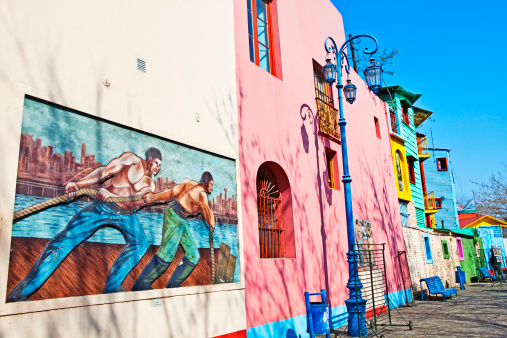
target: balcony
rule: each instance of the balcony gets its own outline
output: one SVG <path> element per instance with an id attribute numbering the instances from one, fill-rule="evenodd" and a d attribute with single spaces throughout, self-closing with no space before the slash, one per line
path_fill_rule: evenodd
<path id="1" fill-rule="evenodd" d="M 340 141 L 340 136 L 338 122 L 338 111 L 333 107 L 328 104 L 322 100 L 318 98 L 316 98 L 318 113 L 319 128 L 319 132 L 335 140 Z"/>
<path id="2" fill-rule="evenodd" d="M 417 140 L 418 150 L 418 154 L 421 161 L 423 161 L 429 158 L 430 156 L 428 149 L 428 145 L 427 138 L 425 137 L 418 137 Z"/>
<path id="3" fill-rule="evenodd" d="M 434 192 L 430 192 L 424 195 L 425 214 L 431 213 L 435 213 L 437 212 L 437 208 L 434 195 Z"/>

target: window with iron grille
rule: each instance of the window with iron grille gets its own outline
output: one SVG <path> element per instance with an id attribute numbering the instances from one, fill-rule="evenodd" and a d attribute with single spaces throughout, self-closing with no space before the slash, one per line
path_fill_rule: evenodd
<path id="1" fill-rule="evenodd" d="M 313 61 L 314 81 L 315 87 L 316 97 L 320 99 L 326 103 L 334 107 L 333 97 L 332 86 L 325 81 L 324 78 L 322 67 L 319 63 L 314 60 Z"/>
<path id="2" fill-rule="evenodd" d="M 272 10 L 272 1 L 264 0 L 247 0 L 248 26 L 249 38 L 250 60 L 257 65 L 275 76 L 273 41 Z"/>
<path id="3" fill-rule="evenodd" d="M 259 232 L 259 236 L 260 258 L 280 258 L 284 257 L 285 250 L 283 217 L 282 210 L 282 195 L 280 191 L 279 185 L 274 174 L 267 166 L 263 165 L 258 172 L 256 185 L 257 185 L 258 224 Z"/>

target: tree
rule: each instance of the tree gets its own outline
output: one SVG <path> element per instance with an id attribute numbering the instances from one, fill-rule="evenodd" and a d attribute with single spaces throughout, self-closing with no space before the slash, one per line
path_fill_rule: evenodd
<path id="1" fill-rule="evenodd" d="M 377 51 L 373 56 L 377 62 L 377 63 L 381 65 L 385 74 L 394 76 L 396 75 L 392 67 L 394 67 L 393 59 L 399 52 L 399 50 L 393 49 L 389 50 L 386 48 L 381 52 Z M 359 43 L 358 45 L 354 45 L 357 67 L 357 71 L 362 77 L 364 71 L 369 64 L 371 56 L 367 54 L 362 53 Z M 352 56 L 352 53 L 348 54 Z"/>
<path id="2" fill-rule="evenodd" d="M 478 213 L 483 214 L 487 214 L 504 221 L 507 221 L 507 182 L 501 172 L 496 175 L 492 174 L 487 183 L 482 183 L 474 182 L 479 188 L 475 191 L 474 191 Z M 507 174 L 507 165 L 504 164 L 504 170 Z"/>

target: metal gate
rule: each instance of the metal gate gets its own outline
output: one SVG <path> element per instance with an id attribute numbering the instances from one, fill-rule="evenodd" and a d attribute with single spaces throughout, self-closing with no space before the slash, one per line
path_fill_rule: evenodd
<path id="1" fill-rule="evenodd" d="M 411 293 L 410 295 L 410 299 L 407 290 L 408 289 L 412 292 L 410 274 L 407 257 L 406 255 L 406 251 L 398 251 L 398 260 L 400 268 L 400 271 L 402 279 L 402 285 L 404 292 L 405 299 L 407 306 L 408 306 L 414 302 L 413 294 Z"/>
<path id="2" fill-rule="evenodd" d="M 414 327 L 411 321 L 407 322 L 393 305 L 389 297 L 389 291 L 387 283 L 385 259 L 385 243 L 383 244 L 359 244 L 353 246 L 353 253 L 357 255 L 358 278 L 363 286 L 361 290 L 362 298 L 366 300 L 366 307 L 364 319 L 368 327 L 376 337 L 377 333 L 381 328 L 389 326 L 407 326 L 411 329 Z M 394 308 L 406 324 L 393 324 L 391 311 Z M 402 276 L 407 276 L 409 281 L 409 274 L 405 272 Z"/>

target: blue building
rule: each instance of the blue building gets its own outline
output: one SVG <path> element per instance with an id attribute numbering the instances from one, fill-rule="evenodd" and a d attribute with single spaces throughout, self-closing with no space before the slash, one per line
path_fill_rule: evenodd
<path id="1" fill-rule="evenodd" d="M 483 242 L 483 247 L 486 266 L 487 266 L 490 271 L 494 268 L 489 263 L 492 251 L 497 257 L 497 261 L 501 262 L 502 269 L 507 267 L 506 262 L 506 250 L 503 238 L 502 237 L 502 231 L 499 224 L 492 226 L 484 226 L 477 228 L 478 234 L 482 238 Z"/>
<path id="2" fill-rule="evenodd" d="M 429 195 L 432 191 L 435 198 L 435 202 L 438 213 L 434 214 L 436 228 L 453 229 L 459 228 L 459 224 L 454 183 L 454 177 L 450 157 L 450 149 L 428 148 L 431 157 L 423 163 L 423 168 L 426 181 L 426 185 Z"/>

